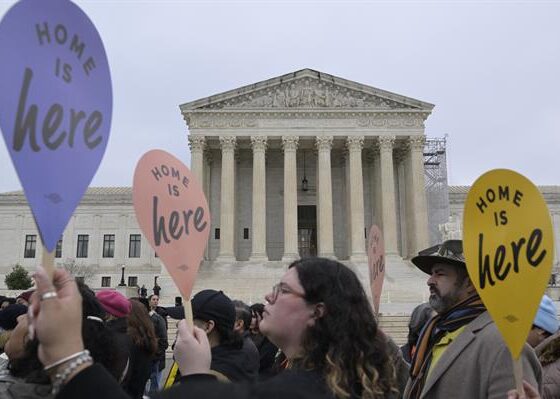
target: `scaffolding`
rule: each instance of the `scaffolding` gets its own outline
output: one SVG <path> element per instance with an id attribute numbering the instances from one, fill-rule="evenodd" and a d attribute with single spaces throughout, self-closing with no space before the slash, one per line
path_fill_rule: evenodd
<path id="1" fill-rule="evenodd" d="M 424 161 L 425 183 L 428 213 L 428 222 L 430 245 L 435 245 L 441 242 L 442 238 L 439 226 L 448 222 L 450 214 L 449 205 L 449 193 L 447 175 L 446 152 L 446 137 L 442 138 L 427 138 L 424 147 Z"/>

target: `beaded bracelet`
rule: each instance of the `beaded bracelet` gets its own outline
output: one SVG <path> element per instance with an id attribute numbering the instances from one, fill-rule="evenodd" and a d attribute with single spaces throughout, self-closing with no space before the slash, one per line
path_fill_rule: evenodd
<path id="1" fill-rule="evenodd" d="M 88 350 L 84 350 L 73 354 L 68 356 L 53 363 L 44 367 L 44 371 L 48 371 L 56 367 L 69 361 L 79 357 L 80 356 L 85 354 L 89 355 L 90 354 Z"/>
<path id="2" fill-rule="evenodd" d="M 85 351 L 79 353 L 77 357 L 72 357 L 74 360 L 59 373 L 58 371 L 52 379 L 52 392 L 53 396 L 56 396 L 70 375 L 79 367 L 84 364 L 94 362 L 88 350 L 83 350 Z"/>

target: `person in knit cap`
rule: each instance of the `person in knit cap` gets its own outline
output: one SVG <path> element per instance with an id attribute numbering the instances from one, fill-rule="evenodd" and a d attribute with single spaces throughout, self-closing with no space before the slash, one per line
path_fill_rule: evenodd
<path id="1" fill-rule="evenodd" d="M 556 307 L 550 297 L 544 295 L 541 301 L 535 320 L 527 338 L 527 342 L 531 347 L 535 348 L 547 338 L 556 333 L 559 328 L 559 324 Z"/>
<path id="2" fill-rule="evenodd" d="M 106 319 L 107 327 L 115 333 L 118 351 L 116 358 L 117 366 L 118 370 L 121 370 L 119 381 L 120 385 L 126 385 L 127 379 L 129 375 L 130 364 L 130 357 L 132 342 L 127 333 L 128 324 L 127 317 L 131 311 L 131 303 L 126 297 L 117 291 L 113 290 L 101 290 L 95 295 L 103 308 L 107 313 Z"/>

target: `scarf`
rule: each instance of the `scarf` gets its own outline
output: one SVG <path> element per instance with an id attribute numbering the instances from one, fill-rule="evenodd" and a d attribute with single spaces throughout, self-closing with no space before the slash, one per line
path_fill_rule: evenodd
<path id="1" fill-rule="evenodd" d="M 412 383 L 409 398 L 419 398 L 425 383 L 432 359 L 432 350 L 435 344 L 439 342 L 446 333 L 455 331 L 460 328 L 468 324 L 486 310 L 478 294 L 474 294 L 463 301 L 456 304 L 445 313 L 433 317 L 424 327 L 420 333 L 416 347 L 416 351 L 412 359 L 411 368 L 411 377 Z"/>

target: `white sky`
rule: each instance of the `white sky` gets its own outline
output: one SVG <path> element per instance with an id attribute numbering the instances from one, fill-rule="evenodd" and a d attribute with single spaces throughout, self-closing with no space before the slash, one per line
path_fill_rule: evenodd
<path id="1" fill-rule="evenodd" d="M 111 67 L 114 96 L 113 122 L 108 148 L 91 186 L 130 186 L 136 162 L 144 152 L 154 148 L 166 149 L 188 164 L 187 129 L 177 106 L 183 103 L 305 68 L 309 68 L 435 104 L 435 108 L 426 125 L 427 137 L 442 137 L 448 133 L 448 172 L 450 184 L 471 184 L 482 172 L 499 167 L 511 168 L 525 175 L 537 184 L 560 184 L 557 162 L 560 153 L 560 1 L 300 1 L 96 1 L 76 1 L 93 21 L 103 39 Z M 21 189 L 4 144 L 0 144 L 0 192 Z M 1 17 L 14 1 L 0 0 Z"/>

